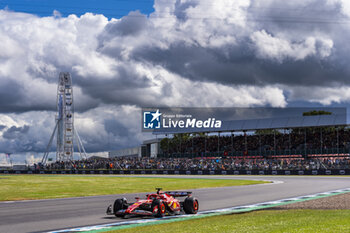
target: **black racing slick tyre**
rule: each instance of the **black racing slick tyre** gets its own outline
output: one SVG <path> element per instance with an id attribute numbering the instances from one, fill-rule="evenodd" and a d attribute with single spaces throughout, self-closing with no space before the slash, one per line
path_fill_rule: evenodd
<path id="1" fill-rule="evenodd" d="M 199 208 L 199 204 L 197 199 L 193 197 L 187 197 L 184 202 L 183 207 L 185 213 L 188 214 L 195 214 L 197 213 Z"/>
<path id="2" fill-rule="evenodd" d="M 160 218 L 165 216 L 166 212 L 166 208 L 164 202 L 158 199 L 157 199 L 153 201 L 151 207 L 153 215 L 153 216 L 158 217 Z"/>
<path id="3" fill-rule="evenodd" d="M 116 217 L 121 217 L 124 215 L 117 212 L 120 210 L 125 209 L 127 208 L 126 201 L 125 199 L 119 199 L 115 200 L 113 207 L 113 210 Z"/>

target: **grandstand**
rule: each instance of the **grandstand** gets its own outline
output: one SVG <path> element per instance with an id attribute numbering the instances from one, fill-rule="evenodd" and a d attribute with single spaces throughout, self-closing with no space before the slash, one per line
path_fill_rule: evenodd
<path id="1" fill-rule="evenodd" d="M 166 135 L 160 142 L 158 157 L 188 157 L 192 158 L 205 157 L 219 157 L 254 158 L 298 158 L 305 159 L 317 157 L 345 157 L 349 156 L 350 146 L 350 133 L 345 114 L 337 115 L 323 115 L 292 117 L 255 119 L 227 121 L 223 122 L 223 127 L 215 133 L 215 129 L 209 130 L 196 130 L 185 128 L 175 129 L 160 129 L 153 132 L 157 135 Z"/>
<path id="2" fill-rule="evenodd" d="M 319 115 L 309 116 L 297 116 L 225 121 L 219 131 L 215 132 L 215 129 L 204 129 L 182 128 L 173 129 L 165 128 L 157 129 L 153 133 L 157 138 L 144 141 L 140 147 L 119 150 L 109 152 L 109 158 L 123 157 L 180 158 L 230 157 L 250 159 L 265 158 L 299 158 L 303 159 L 319 157 L 345 157 L 350 155 L 350 129 L 347 123 L 346 114 Z"/>

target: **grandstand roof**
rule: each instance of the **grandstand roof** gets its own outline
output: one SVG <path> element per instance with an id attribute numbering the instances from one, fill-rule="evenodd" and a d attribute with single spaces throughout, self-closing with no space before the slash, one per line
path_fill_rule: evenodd
<path id="1" fill-rule="evenodd" d="M 164 128 L 158 129 L 153 131 L 153 134 L 165 134 L 188 133 L 211 132 L 221 132 L 242 131 L 246 131 L 262 129 L 283 129 L 294 128 L 313 127 L 336 126 L 342 126 L 347 125 L 346 116 L 345 114 L 333 115 L 323 115 L 309 116 L 291 117 L 271 118 L 253 119 L 241 120 L 223 121 L 221 129 L 213 128 L 204 128 L 200 129 L 194 128 Z"/>

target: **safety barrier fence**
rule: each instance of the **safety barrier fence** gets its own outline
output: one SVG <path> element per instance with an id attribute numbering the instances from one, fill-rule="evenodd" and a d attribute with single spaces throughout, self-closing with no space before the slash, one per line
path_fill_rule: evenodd
<path id="1" fill-rule="evenodd" d="M 331 169 L 327 170 L 323 169 L 313 170 L 264 170 L 255 169 L 251 170 L 1 170 L 0 174 L 85 174 L 87 175 L 96 174 L 127 175 L 350 175 L 350 169 Z"/>

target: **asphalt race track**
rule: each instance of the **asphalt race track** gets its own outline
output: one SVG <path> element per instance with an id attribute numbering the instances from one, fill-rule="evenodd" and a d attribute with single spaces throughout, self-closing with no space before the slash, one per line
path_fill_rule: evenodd
<path id="1" fill-rule="evenodd" d="M 129 201 L 133 201 L 135 196 L 144 197 L 145 194 L 128 194 L 124 195 L 115 195 L 47 200 L 10 202 L 0 202 L 0 232 L 14 233 L 29 232 L 41 232 L 82 226 L 86 226 L 109 223 L 120 221 L 127 221 L 124 219 L 119 219 L 105 214 L 106 208 L 110 204 L 118 197 L 125 196 Z M 243 205 L 255 204 L 261 202 L 271 201 L 328 191 L 346 188 L 350 188 L 350 177 L 344 177 L 300 176 L 180 176 L 183 178 L 201 178 L 267 180 L 276 181 L 276 183 L 270 184 L 216 188 L 194 190 L 194 195 L 199 199 L 200 211 Z"/>

